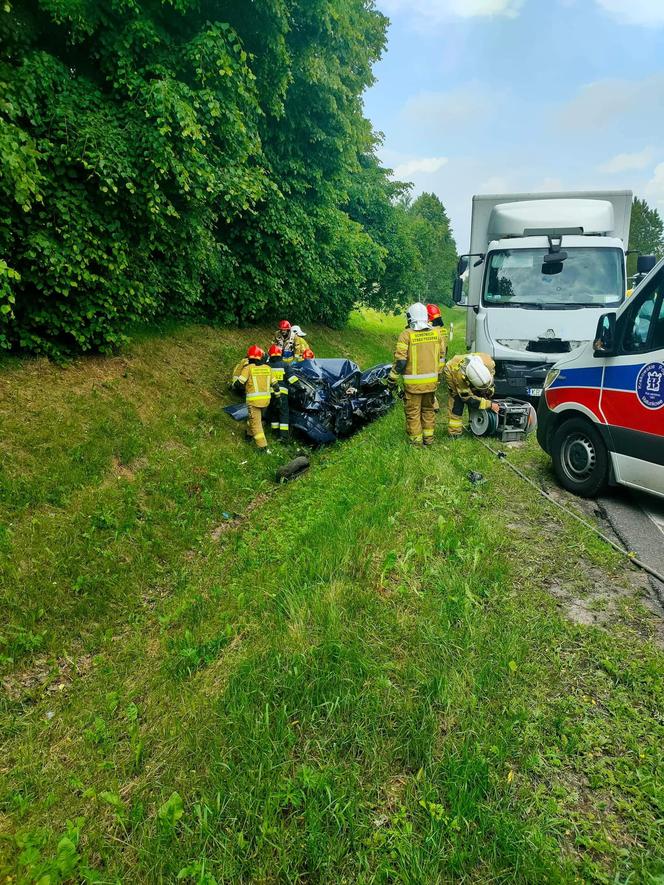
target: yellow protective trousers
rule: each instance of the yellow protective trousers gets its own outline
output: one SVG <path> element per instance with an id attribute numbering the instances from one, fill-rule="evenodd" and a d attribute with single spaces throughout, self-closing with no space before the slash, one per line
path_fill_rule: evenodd
<path id="1" fill-rule="evenodd" d="M 267 448 L 267 441 L 263 428 L 262 419 L 265 406 L 254 406 L 248 403 L 248 415 L 247 426 L 249 435 L 252 436 L 258 448 Z"/>
<path id="2" fill-rule="evenodd" d="M 406 430 L 409 440 L 415 444 L 429 444 L 433 441 L 435 425 L 435 413 L 434 408 L 435 392 L 415 393 L 405 389 L 404 396 L 404 404 L 406 423 Z"/>
<path id="3" fill-rule="evenodd" d="M 463 432 L 463 424 L 464 402 L 462 398 L 449 392 L 448 397 L 448 434 L 451 436 L 460 436 Z"/>

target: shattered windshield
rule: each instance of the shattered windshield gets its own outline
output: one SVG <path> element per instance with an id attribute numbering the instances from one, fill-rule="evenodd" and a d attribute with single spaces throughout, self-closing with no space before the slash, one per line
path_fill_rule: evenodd
<path id="1" fill-rule="evenodd" d="M 543 258 L 549 252 L 546 248 L 535 249 L 501 250 L 490 253 L 489 264 L 486 274 L 483 300 L 486 306 L 540 306 L 550 308 L 581 307 L 607 307 L 621 304 L 625 296 L 623 254 L 619 248 L 565 248 L 568 258 L 553 268 L 561 271 L 553 274 L 543 263 Z"/>

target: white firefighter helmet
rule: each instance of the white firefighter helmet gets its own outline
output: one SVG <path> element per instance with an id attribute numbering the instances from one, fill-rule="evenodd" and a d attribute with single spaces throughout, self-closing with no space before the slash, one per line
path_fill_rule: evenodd
<path id="1" fill-rule="evenodd" d="M 492 382 L 492 374 L 478 355 L 472 355 L 468 360 L 465 371 L 466 377 L 471 387 L 476 390 L 483 390 L 489 387 Z"/>
<path id="2" fill-rule="evenodd" d="M 304 332 L 303 331 L 299 325 L 293 325 L 291 328 L 292 333 L 297 336 L 302 338 L 306 338 L 306 333 Z"/>
<path id="3" fill-rule="evenodd" d="M 416 331 L 425 329 L 429 327 L 428 313 L 425 305 L 418 302 L 411 305 L 407 311 L 407 317 L 410 328 Z"/>

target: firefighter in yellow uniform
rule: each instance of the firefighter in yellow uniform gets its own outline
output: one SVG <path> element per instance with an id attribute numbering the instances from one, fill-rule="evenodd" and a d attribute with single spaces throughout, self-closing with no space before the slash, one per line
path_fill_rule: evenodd
<path id="1" fill-rule="evenodd" d="M 404 379 L 404 402 L 406 421 L 406 431 L 410 442 L 414 445 L 431 445 L 434 439 L 435 419 L 434 405 L 436 392 L 439 382 L 441 346 L 439 332 L 429 326 L 426 306 L 420 302 L 412 305 L 407 311 L 408 327 L 400 334 L 396 347 L 392 369 L 389 378 L 389 383 L 395 386 L 399 375 Z"/>
<path id="2" fill-rule="evenodd" d="M 253 345 L 247 351 L 248 364 L 242 371 L 238 380 L 245 390 L 246 403 L 248 408 L 247 435 L 252 437 L 258 448 L 262 450 L 267 449 L 267 442 L 262 423 L 263 413 L 270 404 L 273 384 L 272 371 L 269 365 L 263 362 L 264 352 L 260 347 Z"/>
<path id="3" fill-rule="evenodd" d="M 270 406 L 271 418 L 271 430 L 278 432 L 282 442 L 287 442 L 289 435 L 289 381 L 286 376 L 288 367 L 283 360 L 282 348 L 274 344 L 268 349 L 269 363 L 272 375 L 273 398 Z"/>
<path id="4" fill-rule="evenodd" d="M 291 363 L 295 360 L 300 360 L 304 351 L 308 346 L 304 333 L 298 325 L 291 326 L 289 320 L 281 320 L 277 331 L 274 336 L 273 344 L 282 348 L 282 359 L 287 364 Z"/>
<path id="5" fill-rule="evenodd" d="M 494 391 L 495 363 L 491 357 L 484 353 L 469 353 L 455 356 L 445 364 L 444 373 L 448 388 L 448 434 L 453 437 L 461 436 L 463 432 L 463 414 L 465 405 L 478 409 L 491 409 L 498 413 L 501 407 L 492 401 Z"/>

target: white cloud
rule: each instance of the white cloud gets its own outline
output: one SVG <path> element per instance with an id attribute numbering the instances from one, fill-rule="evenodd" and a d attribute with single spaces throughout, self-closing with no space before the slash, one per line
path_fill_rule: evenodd
<path id="1" fill-rule="evenodd" d="M 431 158 L 417 158 L 405 161 L 396 166 L 394 170 L 394 174 L 397 179 L 408 181 L 414 176 L 420 174 L 434 174 L 449 162 L 447 157 L 433 157 Z"/>
<path id="2" fill-rule="evenodd" d="M 660 212 L 664 212 L 664 163 L 659 163 L 654 170 L 653 176 L 647 184 L 644 190 L 644 194 L 648 201 L 656 207 Z"/>
<path id="3" fill-rule="evenodd" d="M 664 102 L 664 74 L 657 74 L 640 80 L 608 79 L 593 82 L 582 87 L 574 98 L 561 107 L 558 116 L 558 123 L 567 129 L 579 131 L 591 131 L 606 128 L 630 114 L 636 119 L 640 110 L 645 110 L 641 122 L 646 122 L 650 109 L 661 107 Z"/>
<path id="4" fill-rule="evenodd" d="M 597 5 L 617 19 L 621 23 L 631 25 L 637 25 L 655 27 L 664 25 L 664 0 L 596 0 Z"/>
<path id="5" fill-rule="evenodd" d="M 445 92 L 429 91 L 420 93 L 410 98 L 406 103 L 402 111 L 402 116 L 409 126 L 418 128 L 421 132 L 438 133 L 446 137 L 454 127 L 463 127 L 465 131 L 471 126 L 486 125 L 488 119 L 498 111 L 502 101 L 502 96 L 491 91 L 491 89 L 478 83 L 470 83 L 463 87 Z"/>
<path id="6" fill-rule="evenodd" d="M 651 165 L 655 156 L 655 150 L 649 146 L 640 151 L 631 153 L 620 153 L 598 167 L 598 172 L 609 174 L 617 174 L 628 171 L 641 170 L 645 169 Z"/>
<path id="7" fill-rule="evenodd" d="M 405 13 L 421 22 L 439 23 L 456 18 L 467 18 L 500 16 L 513 18 L 517 16 L 525 0 L 382 0 L 381 7 L 388 15 Z"/>

